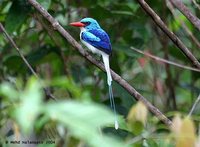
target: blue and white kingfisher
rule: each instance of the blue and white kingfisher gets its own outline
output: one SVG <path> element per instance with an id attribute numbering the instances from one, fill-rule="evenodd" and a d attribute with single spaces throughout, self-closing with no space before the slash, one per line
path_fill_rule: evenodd
<path id="1" fill-rule="evenodd" d="M 81 22 L 74 22 L 69 24 L 76 27 L 80 27 L 81 32 L 80 33 L 80 39 L 83 44 L 90 50 L 94 53 L 101 55 L 104 63 L 105 68 L 107 75 L 107 83 L 109 88 L 109 92 L 111 107 L 113 110 L 115 114 L 115 129 L 118 129 L 118 122 L 116 114 L 115 105 L 112 89 L 112 78 L 110 70 L 109 61 L 109 56 L 111 55 L 112 51 L 112 49 L 109 36 L 108 35 L 100 26 L 97 21 L 92 18 L 85 18 L 80 21 Z"/>

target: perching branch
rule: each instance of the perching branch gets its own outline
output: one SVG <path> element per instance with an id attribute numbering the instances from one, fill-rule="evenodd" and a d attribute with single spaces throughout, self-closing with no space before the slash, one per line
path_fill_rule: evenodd
<path id="1" fill-rule="evenodd" d="M 194 15 L 192 13 L 184 4 L 182 1 L 183 0 L 170 0 L 171 3 L 180 11 L 181 11 L 182 14 L 186 16 L 189 21 L 200 31 L 200 19 L 198 18 Z"/>
<path id="2" fill-rule="evenodd" d="M 200 100 L 200 93 L 196 100 L 191 109 L 188 115 L 189 116 L 191 116 L 193 112 Z"/>
<path id="3" fill-rule="evenodd" d="M 195 57 L 190 51 L 183 43 L 174 33 L 169 30 L 165 24 L 161 19 L 151 8 L 145 1 L 146 0 L 138 0 L 138 2 L 145 11 L 153 20 L 160 28 L 174 43 L 182 52 L 192 63 L 195 66 L 199 69 L 200 69 L 200 64 L 199 62 Z"/>
<path id="4" fill-rule="evenodd" d="M 140 50 L 133 47 L 131 47 L 131 49 L 139 53 L 149 57 L 157 61 L 162 62 L 166 64 L 174 65 L 175 66 L 185 69 L 193 71 L 200 72 L 200 69 L 194 68 L 187 66 L 176 63 L 162 58 L 158 57 L 146 52 L 144 52 Z"/>
<path id="5" fill-rule="evenodd" d="M 53 28 L 59 32 L 78 52 L 90 62 L 102 70 L 105 71 L 103 64 L 98 61 L 94 58 L 85 50 L 83 48 L 65 29 L 44 9 L 39 3 L 34 0 L 28 0 L 29 3 L 39 12 L 52 24 Z M 136 100 L 143 102 L 146 106 L 152 113 L 156 115 L 157 119 L 158 118 L 164 123 L 168 126 L 171 126 L 172 124 L 171 120 L 168 119 L 159 109 L 154 106 L 145 98 L 121 77 L 118 74 L 111 70 L 111 73 L 114 80 L 119 84 L 133 96 L 134 96 Z"/>
<path id="6" fill-rule="evenodd" d="M 8 40 L 12 46 L 16 49 L 23 61 L 29 69 L 34 76 L 38 79 L 39 79 L 39 77 L 32 67 L 31 66 L 24 56 L 21 52 L 19 48 L 18 48 L 16 44 L 7 32 L 1 23 L 0 24 L 0 32 L 3 32 Z M 44 87 L 44 91 L 47 97 L 51 98 L 55 100 L 57 99 L 50 93 L 49 89 L 45 88 Z"/>

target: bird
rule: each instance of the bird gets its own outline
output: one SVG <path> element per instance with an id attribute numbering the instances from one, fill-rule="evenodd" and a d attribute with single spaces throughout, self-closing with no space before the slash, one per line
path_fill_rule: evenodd
<path id="1" fill-rule="evenodd" d="M 115 117 L 114 125 L 116 130 L 118 129 L 119 125 L 116 113 L 115 103 L 113 95 L 112 86 L 112 78 L 110 70 L 109 57 L 111 56 L 112 52 L 112 48 L 110 39 L 107 33 L 103 30 L 95 19 L 87 17 L 82 19 L 78 22 L 73 22 L 69 24 L 72 26 L 79 27 L 80 29 L 80 39 L 81 41 L 92 53 L 97 54 L 102 56 L 103 61 L 105 68 L 107 76 L 107 82 L 109 90 L 110 105 L 113 110 Z"/>

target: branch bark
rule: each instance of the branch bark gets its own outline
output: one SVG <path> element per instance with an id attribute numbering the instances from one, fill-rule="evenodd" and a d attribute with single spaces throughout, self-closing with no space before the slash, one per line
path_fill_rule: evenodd
<path id="1" fill-rule="evenodd" d="M 194 15 L 192 13 L 184 4 L 182 1 L 183 0 L 170 0 L 171 3 L 180 11 L 181 11 L 182 14 L 186 16 L 189 21 L 200 31 L 200 19 L 198 18 Z"/>
<path id="2" fill-rule="evenodd" d="M 191 62 L 191 63 L 199 69 L 200 69 L 200 64 L 199 62 L 195 57 L 190 51 L 176 35 L 168 29 L 168 28 L 158 15 L 157 15 L 145 1 L 146 0 L 138 0 L 138 2 L 145 11 L 153 20 L 160 28 L 174 43 L 182 52 Z"/>
<path id="3" fill-rule="evenodd" d="M 34 0 L 28 0 L 29 3 L 39 12 L 43 15 L 45 19 L 46 19 L 52 24 L 53 28 L 59 32 L 78 52 L 90 62 L 102 70 L 105 71 L 103 64 L 98 61 L 94 58 L 86 51 L 82 48 L 82 47 L 67 31 L 51 16 L 39 3 Z M 167 118 L 159 109 L 154 106 L 145 98 L 129 84 L 126 81 L 113 71 L 111 69 L 111 73 L 114 80 L 119 84 L 133 96 L 134 96 L 135 99 L 140 101 L 144 103 L 149 110 L 154 114 L 155 114 L 158 119 L 159 119 L 168 126 L 170 126 L 172 125 L 172 121 Z"/>

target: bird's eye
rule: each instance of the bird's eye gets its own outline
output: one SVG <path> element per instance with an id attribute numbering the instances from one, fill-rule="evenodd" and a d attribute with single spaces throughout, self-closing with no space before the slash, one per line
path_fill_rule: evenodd
<path id="1" fill-rule="evenodd" d="M 90 24 L 90 22 L 81 22 L 86 25 L 86 26 Z"/>

